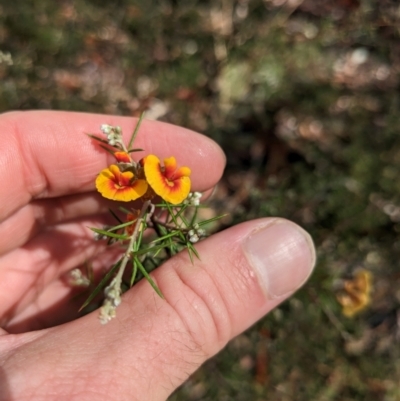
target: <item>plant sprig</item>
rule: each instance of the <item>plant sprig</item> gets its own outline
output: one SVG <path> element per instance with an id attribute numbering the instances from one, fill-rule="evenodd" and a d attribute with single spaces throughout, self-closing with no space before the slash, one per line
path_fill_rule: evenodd
<path id="1" fill-rule="evenodd" d="M 122 131 L 120 127 L 103 124 L 101 130 L 105 137 L 91 134 L 88 135 L 115 158 L 115 163 L 100 172 L 96 179 L 96 187 L 102 196 L 110 200 L 127 202 L 128 207 L 109 211 L 116 221 L 116 225 L 93 229 L 95 240 L 107 240 L 107 246 L 120 247 L 122 252 L 118 261 L 112 265 L 108 271 L 91 292 L 81 309 L 87 307 L 103 290 L 103 301 L 100 311 L 100 320 L 103 325 L 116 316 L 116 309 L 121 302 L 122 293 L 144 277 L 162 299 L 163 295 L 150 273 L 167 259 L 186 248 L 190 259 L 194 264 L 194 258 L 201 258 L 194 245 L 207 235 L 204 226 L 224 216 L 219 216 L 203 221 L 198 221 L 201 194 L 197 192 L 190 192 L 191 183 L 190 178 L 191 170 L 187 167 L 178 167 L 174 157 L 166 158 L 163 165 L 156 155 L 148 155 L 137 162 L 132 159 L 131 154 L 142 150 L 133 148 L 143 118 L 142 114 L 127 145 L 123 141 Z"/>

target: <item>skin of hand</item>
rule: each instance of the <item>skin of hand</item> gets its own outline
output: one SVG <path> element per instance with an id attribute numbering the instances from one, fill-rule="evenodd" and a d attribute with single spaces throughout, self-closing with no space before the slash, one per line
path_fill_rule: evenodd
<path id="1" fill-rule="evenodd" d="M 90 259 L 98 272 L 109 266 L 113 256 L 101 242 L 95 242 L 89 227 L 104 225 L 109 217 L 110 204 L 95 192 L 94 179 L 101 170 L 112 162 L 112 157 L 98 147 L 84 134 L 98 132 L 101 124 L 119 125 L 128 139 L 136 122 L 133 118 L 64 112 L 34 111 L 0 114 L 0 170 L 3 176 L 0 197 L 0 401 L 87 400 L 164 400 L 206 360 L 221 350 L 229 340 L 245 330 L 288 297 L 308 279 L 315 263 L 315 250 L 310 236 L 295 224 L 281 218 L 266 218 L 246 222 L 209 237 L 195 245 L 201 258 L 192 265 L 186 252 L 176 255 L 151 274 L 165 296 L 165 300 L 160 299 L 145 280 L 126 293 L 114 319 L 106 325 L 99 325 L 98 310 L 77 319 L 78 304 L 72 297 L 72 291 L 63 278 L 66 272 Z M 223 152 L 215 143 L 206 137 L 188 130 L 160 122 L 143 121 L 135 146 L 163 158 L 174 155 L 180 165 L 191 167 L 193 191 L 205 191 L 212 189 L 221 177 L 225 163 Z"/>

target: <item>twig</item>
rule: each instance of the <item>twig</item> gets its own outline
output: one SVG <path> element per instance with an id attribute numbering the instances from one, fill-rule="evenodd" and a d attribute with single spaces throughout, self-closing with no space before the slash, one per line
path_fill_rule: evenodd
<path id="1" fill-rule="evenodd" d="M 129 244 L 125 253 L 121 261 L 121 264 L 115 279 L 119 284 L 122 282 L 122 277 L 125 270 L 127 264 L 131 256 L 133 246 L 137 238 L 141 224 L 151 202 L 147 200 L 142 207 L 135 226 L 134 230 L 130 239 Z"/>

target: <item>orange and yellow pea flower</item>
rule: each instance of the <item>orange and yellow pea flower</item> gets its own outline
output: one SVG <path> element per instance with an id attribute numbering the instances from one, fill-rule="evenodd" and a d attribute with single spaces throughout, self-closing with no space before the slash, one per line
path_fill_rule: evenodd
<path id="1" fill-rule="evenodd" d="M 96 179 L 96 187 L 103 197 L 117 201 L 129 202 L 139 198 L 146 193 L 148 186 L 146 180 L 140 179 L 135 179 L 133 172 L 129 171 L 121 172 L 119 166 L 114 164 L 102 170 Z"/>
<path id="2" fill-rule="evenodd" d="M 133 162 L 132 161 L 128 153 L 123 151 L 117 151 L 119 152 L 114 152 L 114 156 L 118 162 L 129 163 Z"/>
<path id="3" fill-rule="evenodd" d="M 179 204 L 185 199 L 186 199 L 190 191 L 191 183 L 190 178 L 191 170 L 187 167 L 183 167 L 177 168 L 176 158 L 172 157 L 164 159 L 164 167 L 161 166 L 159 158 L 154 155 L 149 155 L 143 159 L 144 171 L 147 182 L 156 194 L 166 201 L 172 204 Z"/>
<path id="4" fill-rule="evenodd" d="M 347 317 L 352 317 L 361 312 L 369 306 L 371 302 L 372 282 L 372 274 L 368 271 L 364 269 L 361 269 L 355 272 L 354 278 L 344 281 L 343 290 L 337 297 L 338 302 L 342 305 L 342 313 Z"/>

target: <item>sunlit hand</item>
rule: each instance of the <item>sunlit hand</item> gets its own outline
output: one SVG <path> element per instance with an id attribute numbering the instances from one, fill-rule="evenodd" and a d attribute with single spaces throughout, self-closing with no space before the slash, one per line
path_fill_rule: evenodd
<path id="1" fill-rule="evenodd" d="M 131 118 L 73 113 L 43 111 L 9 113 L 0 116 L 0 171 L 1 175 L 0 208 L 0 400 L 55 400 L 59 401 L 112 400 L 163 400 L 206 360 L 222 349 L 229 340 L 247 328 L 299 288 L 309 276 L 315 261 L 313 244 L 308 234 L 294 224 L 282 219 L 268 218 L 247 222 L 215 235 L 195 245 L 201 257 L 193 266 L 185 252 L 172 258 L 152 274 L 166 300 L 158 297 L 146 281 L 141 282 L 125 294 L 117 312 L 117 317 L 105 326 L 100 325 L 97 311 L 76 320 L 79 304 L 71 299 L 72 291 L 63 277 L 66 272 L 90 259 L 98 272 L 115 257 L 100 242 L 94 242 L 89 226 L 100 226 L 107 221 L 109 204 L 94 191 L 94 178 L 101 169 L 110 164 L 111 156 L 100 150 L 83 134 L 97 132 L 102 123 L 121 126 L 128 138 L 135 124 Z M 217 183 L 223 171 L 225 159 L 221 149 L 208 138 L 184 129 L 163 123 L 146 121 L 142 124 L 135 146 L 163 157 L 174 156 L 192 169 L 193 191 L 207 191 Z"/>

